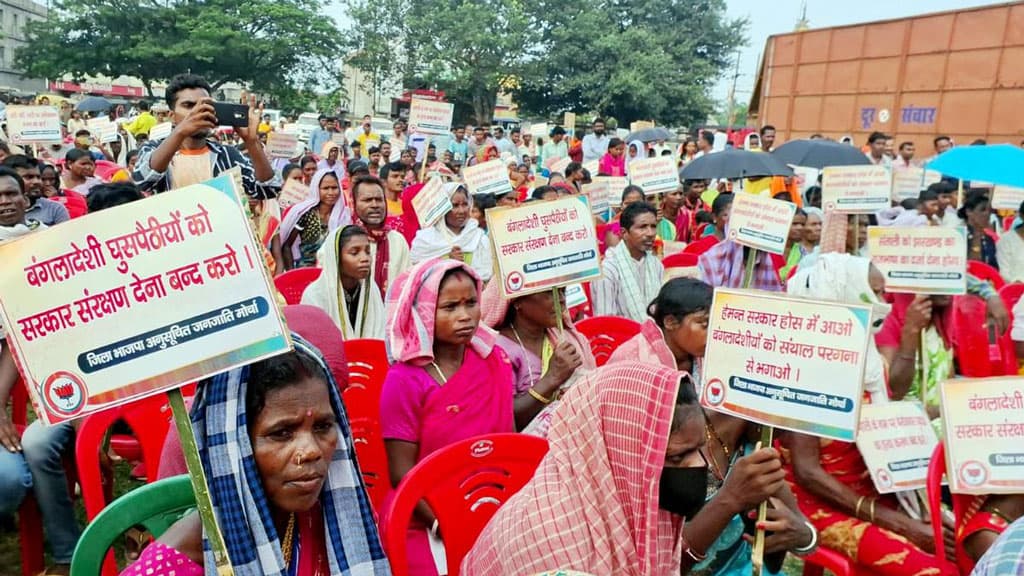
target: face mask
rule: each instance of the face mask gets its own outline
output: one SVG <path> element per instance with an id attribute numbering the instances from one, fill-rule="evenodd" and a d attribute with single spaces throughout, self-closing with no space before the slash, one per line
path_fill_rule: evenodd
<path id="1" fill-rule="evenodd" d="M 701 509 L 706 501 L 708 485 L 707 478 L 708 469 L 706 465 L 701 467 L 676 468 L 666 467 L 662 469 L 659 488 L 659 508 L 691 520 Z"/>

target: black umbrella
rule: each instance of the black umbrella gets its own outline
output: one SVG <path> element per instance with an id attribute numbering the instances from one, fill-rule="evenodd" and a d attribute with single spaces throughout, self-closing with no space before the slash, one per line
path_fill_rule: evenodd
<path id="1" fill-rule="evenodd" d="M 866 165 L 870 163 L 866 155 L 854 146 L 824 139 L 796 140 L 788 142 L 770 153 L 781 163 L 789 165 L 820 169 L 831 166 Z"/>
<path id="2" fill-rule="evenodd" d="M 626 138 L 626 142 L 631 142 L 637 140 L 645 143 L 654 142 L 661 140 L 669 140 L 675 136 L 672 132 L 665 128 L 661 127 L 650 127 L 641 129 L 635 132 L 631 132 Z"/>
<path id="3" fill-rule="evenodd" d="M 110 109 L 112 105 L 107 99 L 96 96 L 88 96 L 76 105 L 76 110 L 83 112 L 102 112 Z"/>
<path id="4" fill-rule="evenodd" d="M 723 151 L 704 155 L 694 160 L 683 168 L 680 175 L 683 180 L 707 180 L 723 178 L 730 179 L 770 176 L 792 176 L 793 172 L 790 168 L 778 162 L 772 155 L 767 153 L 733 149 L 727 149 Z"/>

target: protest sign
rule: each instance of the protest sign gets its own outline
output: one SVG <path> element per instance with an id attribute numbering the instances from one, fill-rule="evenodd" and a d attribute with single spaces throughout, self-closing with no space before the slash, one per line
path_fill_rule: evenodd
<path id="1" fill-rule="evenodd" d="M 410 133 L 441 135 L 446 135 L 450 132 L 454 110 L 454 105 L 450 103 L 418 98 L 411 98 L 410 105 L 408 128 Z"/>
<path id="2" fill-rule="evenodd" d="M 898 202 L 908 199 L 918 199 L 920 191 L 925 189 L 932 184 L 941 180 L 941 175 L 932 171 L 925 171 L 922 167 L 910 166 L 893 170 L 892 200 Z"/>
<path id="3" fill-rule="evenodd" d="M 151 128 L 148 136 L 150 140 L 159 140 L 170 136 L 173 130 L 173 126 L 171 122 L 162 122 L 164 123 L 157 124 Z"/>
<path id="4" fill-rule="evenodd" d="M 629 164 L 629 182 L 642 188 L 647 196 L 676 189 L 679 184 L 678 170 L 674 159 L 670 156 L 658 156 L 658 157 L 635 160 Z"/>
<path id="5" fill-rule="evenodd" d="M 575 284 L 571 284 L 565 287 L 565 292 L 566 308 L 569 309 L 589 303 L 582 284 L 577 283 Z"/>
<path id="6" fill-rule="evenodd" d="M 717 288 L 713 299 L 704 364 L 705 371 L 701 402 L 707 408 L 761 424 L 843 441 L 854 441 L 858 427 L 866 346 L 870 335 L 870 306 L 806 300 L 756 291 Z"/>
<path id="7" fill-rule="evenodd" d="M 301 202 L 310 197 L 310 187 L 297 180 L 289 179 L 284 182 L 277 199 L 281 208 L 284 209 Z"/>
<path id="8" fill-rule="evenodd" d="M 110 143 L 118 140 L 118 126 L 106 116 L 99 117 L 87 120 L 87 127 L 91 135 L 97 142 L 104 143 Z"/>
<path id="9" fill-rule="evenodd" d="M 789 232 L 796 210 L 796 204 L 747 193 L 737 193 L 734 198 L 729 219 L 729 238 L 744 246 L 780 255 L 784 254 Z"/>
<path id="10" fill-rule="evenodd" d="M 575 112 L 566 112 L 564 115 L 563 126 L 571 138 L 575 136 L 576 116 Z"/>
<path id="11" fill-rule="evenodd" d="M 508 174 L 508 170 L 503 161 L 496 159 L 463 168 L 463 173 L 465 184 L 472 195 L 488 193 L 498 195 L 504 194 L 512 191 L 511 183 Z"/>
<path id="12" fill-rule="evenodd" d="M 300 134 L 300 130 L 297 123 L 285 123 L 279 131 L 288 134 L 296 134 L 296 135 Z"/>
<path id="13" fill-rule="evenodd" d="M 572 161 L 571 157 L 567 157 L 561 158 L 553 158 L 548 166 L 550 173 L 558 173 L 564 175 L 566 169 Z"/>
<path id="14" fill-rule="evenodd" d="M 592 183 L 582 185 L 582 191 L 587 197 L 594 215 L 602 216 L 608 214 L 611 209 L 611 190 L 610 183 L 606 180 L 592 182 Z"/>
<path id="15" fill-rule="evenodd" d="M 630 125 L 630 132 L 636 132 L 642 129 L 655 127 L 655 122 L 651 121 L 633 121 Z"/>
<path id="16" fill-rule="evenodd" d="M 427 228 L 432 226 L 442 217 L 453 208 L 449 197 L 445 192 L 444 183 L 440 177 L 436 176 L 431 178 L 413 198 L 411 202 L 418 219 L 421 228 Z"/>
<path id="17" fill-rule="evenodd" d="M 1024 188 L 1018 188 L 1001 185 L 997 185 L 993 188 L 991 204 L 992 209 L 997 210 L 1011 210 L 1018 213 L 1024 200 Z"/>
<path id="18" fill-rule="evenodd" d="M 805 194 L 808 189 L 818 184 L 818 178 L 820 173 L 820 169 L 798 166 L 790 164 L 794 174 L 794 178 L 796 181 L 797 189 L 801 195 Z"/>
<path id="19" fill-rule="evenodd" d="M 344 133 L 336 132 L 337 133 L 332 133 L 330 141 L 331 142 L 339 146 L 344 147 L 346 144 L 346 138 Z"/>
<path id="20" fill-rule="evenodd" d="M 1024 384 L 1024 377 L 1003 378 L 967 379 L 947 380 L 940 385 L 944 443 L 946 454 L 947 478 L 952 492 L 966 494 L 1024 493 Z"/>
<path id="21" fill-rule="evenodd" d="M 507 298 L 523 296 L 557 287 L 598 278 L 601 274 L 597 240 L 591 209 L 584 196 L 573 196 L 550 201 L 529 203 L 518 207 L 491 209 L 486 211 L 488 233 L 494 252 L 496 267 L 495 281 L 500 282 L 502 295 Z"/>
<path id="22" fill-rule="evenodd" d="M 582 165 L 585 170 L 590 174 L 592 178 L 597 176 L 600 172 L 598 160 L 593 160 L 588 162 L 584 162 Z"/>
<path id="23" fill-rule="evenodd" d="M 862 406 L 856 443 L 878 492 L 882 494 L 925 488 L 929 463 L 938 439 L 925 411 L 918 402 L 892 402 L 883 404 L 866 404 Z"/>
<path id="24" fill-rule="evenodd" d="M 627 177 L 598 176 L 592 179 L 593 183 L 607 182 L 609 189 L 609 199 L 611 206 L 616 207 L 620 206 L 622 194 L 625 188 L 629 185 L 629 181 Z"/>
<path id="25" fill-rule="evenodd" d="M 868 248 L 871 260 L 885 276 L 887 292 L 958 295 L 964 294 L 966 290 L 967 241 L 965 227 L 922 226 L 918 227 L 868 227 Z"/>
<path id="26" fill-rule="evenodd" d="M 207 182 L 179 189 L 94 214 L 0 245 L 0 257 L 10 273 L 0 276 L 0 315 L 37 413 L 49 425 L 125 403 L 288 350 L 292 343 L 277 310 L 275 294 L 245 215 L 234 176 L 226 174 Z"/>
<path id="27" fill-rule="evenodd" d="M 529 130 L 529 134 L 535 138 L 547 138 L 549 134 L 550 129 L 548 123 L 538 123 L 536 124 L 531 124 Z"/>
<path id="28" fill-rule="evenodd" d="M 17 145 L 39 143 L 62 143 L 62 135 L 60 115 L 56 108 L 52 106 L 6 106 L 7 122 L 7 132 L 11 142 Z"/>
<path id="29" fill-rule="evenodd" d="M 271 132 L 268 136 L 266 150 L 269 156 L 276 158 L 281 158 L 288 159 L 297 156 L 298 139 L 298 135 L 281 132 Z"/>
<path id="30" fill-rule="evenodd" d="M 832 166 L 824 168 L 822 182 L 822 208 L 826 210 L 833 209 L 838 213 L 850 214 L 859 213 L 873 213 L 891 205 L 891 176 L 888 168 L 884 166 L 866 165 L 857 166 Z"/>

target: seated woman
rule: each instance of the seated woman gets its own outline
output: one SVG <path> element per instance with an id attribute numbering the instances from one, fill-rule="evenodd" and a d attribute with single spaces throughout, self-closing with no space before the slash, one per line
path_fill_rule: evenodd
<path id="1" fill-rule="evenodd" d="M 104 182 L 99 178 L 95 176 L 96 164 L 90 151 L 77 148 L 73 148 L 66 153 L 64 166 L 65 171 L 62 177 L 62 188 L 75 192 L 87 197 L 91 188 Z"/>
<path id="2" fill-rule="evenodd" d="M 967 233 L 967 260 L 979 261 L 998 270 L 999 264 L 997 257 L 997 242 L 998 238 L 991 227 L 991 218 L 992 212 L 987 190 L 972 190 L 957 213 L 958 217 L 966 223 Z"/>
<path id="3" fill-rule="evenodd" d="M 730 193 L 722 193 L 717 196 L 712 204 L 712 212 L 713 224 L 705 228 L 702 238 L 712 236 L 716 237 L 720 242 L 725 240 L 725 232 L 731 211 L 734 195 Z"/>
<path id="4" fill-rule="evenodd" d="M 319 352 L 300 337 L 292 335 L 296 350 L 226 372 L 200 383 L 191 413 L 199 453 L 205 470 L 213 507 L 235 574 L 253 576 L 264 574 L 306 576 L 329 574 L 391 574 L 380 544 L 372 511 L 355 462 L 354 445 L 335 381 Z M 194 576 L 213 566 L 213 556 L 206 547 L 199 515 L 194 511 L 170 527 L 158 540 L 146 548 L 138 560 L 123 571 L 122 576 Z"/>
<path id="5" fill-rule="evenodd" d="M 559 568 L 604 575 L 621 574 L 665 575 L 685 573 L 700 558 L 709 530 L 694 532 L 684 528 L 705 504 L 708 466 L 700 450 L 705 443 L 704 416 L 689 377 L 675 370 L 641 362 L 623 362 L 606 366 L 585 375 L 567 394 L 554 416 L 549 434 L 550 449 L 530 482 L 499 509 L 462 562 L 462 575 L 515 576 Z M 757 467 L 734 494 L 751 507 L 784 486 L 782 469 L 777 462 Z M 775 520 L 768 529 L 778 529 Z"/>
<path id="6" fill-rule="evenodd" d="M 472 198 L 463 184 L 453 183 L 446 183 L 445 191 L 451 199 L 452 209 L 432 227 L 419 229 L 410 247 L 410 262 L 415 264 L 431 259 L 446 256 L 462 261 L 471 266 L 479 277 L 485 282 L 489 280 L 493 274 L 491 248 L 486 235 L 476 220 L 471 217 L 473 203 Z"/>
<path id="7" fill-rule="evenodd" d="M 432 259 L 420 263 L 399 277 L 389 293 L 386 336 L 391 366 L 384 381 L 380 404 L 381 429 L 388 457 L 392 485 L 396 487 L 417 462 L 447 445 L 482 434 L 514 431 L 513 392 L 514 375 L 508 357 L 496 343 L 496 334 L 480 323 L 480 303 L 481 281 L 472 268 L 456 259 Z M 435 518 L 427 505 L 422 502 L 416 509 L 408 534 L 409 575 L 431 575 L 437 574 L 428 539 L 428 528 L 436 528 Z M 431 529 L 430 536 L 436 537 L 436 529 Z"/>
<path id="8" fill-rule="evenodd" d="M 949 296 L 933 295 L 893 294 L 893 309 L 875 338 L 875 342 L 888 368 L 888 384 L 892 398 L 908 398 L 923 402 L 932 421 L 938 419 L 940 402 L 939 383 L 954 376 L 953 309 L 953 298 Z M 926 356 L 926 380 L 921 384 L 921 352 Z M 923 337 L 925 350 L 921 350 Z"/>
<path id="9" fill-rule="evenodd" d="M 316 266 L 316 255 L 327 236 L 340 227 L 351 224 L 352 220 L 351 212 L 342 199 L 340 181 L 334 172 L 327 170 L 318 170 L 311 179 L 309 194 L 307 199 L 289 208 L 284 215 L 280 228 L 284 266 L 287 269 Z"/>
<path id="10" fill-rule="evenodd" d="M 806 254 L 805 249 L 802 245 L 804 227 L 807 219 L 807 213 L 801 208 L 797 208 L 793 218 L 784 252 L 785 258 L 785 264 L 779 271 L 780 278 L 787 279 L 791 271 L 799 265 L 800 261 Z"/>
<path id="11" fill-rule="evenodd" d="M 371 262 L 369 238 L 366 231 L 359 226 L 349 225 L 335 231 L 322 246 L 317 257 L 323 270 L 319 277 L 307 287 L 302 296 L 301 303 L 315 306 L 324 310 L 341 330 L 345 340 L 362 338 L 383 339 L 385 319 L 383 302 L 378 288 L 370 277 Z"/>
<path id="12" fill-rule="evenodd" d="M 931 525 L 921 520 L 914 502 L 878 494 L 856 444 L 817 438 L 802 434 L 788 433 L 781 437 L 789 473 L 788 479 L 803 511 L 819 531 L 821 545 L 842 554 L 857 564 L 856 569 L 880 575 L 943 574 L 951 568 L 930 555 L 935 546 Z M 888 313 L 888 305 L 882 303 L 880 296 L 884 288 L 884 277 L 867 259 L 838 253 L 822 254 L 812 268 L 799 271 L 788 283 L 788 293 L 813 299 L 862 304 L 866 301 L 872 305 L 872 326 L 880 326 Z M 887 389 L 882 358 L 874 346 L 868 346 L 864 376 L 865 403 L 888 403 L 891 389 L 893 399 L 901 399 L 907 390 L 891 384 Z M 952 532 L 947 525 L 945 533 L 947 549 L 952 549 Z M 890 314 L 885 324 L 894 319 Z"/>
<path id="13" fill-rule="evenodd" d="M 552 293 L 547 291 L 507 300 L 502 297 L 498 282 L 490 282 L 484 290 L 482 300 L 482 323 L 498 332 L 497 343 L 510 358 L 515 377 L 515 397 L 514 406 L 517 430 L 544 437 L 550 425 L 551 415 L 559 403 L 559 399 L 572 384 L 579 367 L 590 370 L 597 368 L 587 339 L 575 329 L 565 305 L 564 289 L 559 291 L 563 329 L 559 331 Z"/>
<path id="14" fill-rule="evenodd" d="M 703 450 L 710 465 L 707 482 L 711 489 L 708 500 L 717 502 L 698 514 L 686 529 L 688 534 L 707 531 L 710 535 L 704 546 L 697 548 L 706 558 L 693 568 L 704 573 L 722 576 L 751 574 L 751 547 L 744 538 L 745 529 L 742 514 L 751 509 L 734 507 L 745 499 L 738 498 L 730 491 L 747 481 L 742 477 L 749 471 L 752 462 L 771 463 L 778 470 L 782 468 L 779 456 L 773 450 L 765 449 L 746 455 L 759 435 L 759 428 L 740 419 L 710 411 L 705 427 L 707 442 Z M 688 278 L 675 278 L 663 285 L 657 298 L 651 303 L 648 312 L 651 317 L 642 326 L 641 333 L 621 345 L 609 359 L 609 364 L 621 362 L 640 362 L 646 365 L 660 365 L 689 372 L 694 375 L 695 389 L 701 390 L 699 371 L 706 344 L 713 289 L 701 281 Z M 789 530 L 777 531 L 766 540 L 770 550 L 781 552 L 768 559 L 768 566 L 778 569 L 788 548 L 798 554 L 812 552 L 815 538 L 813 530 L 799 511 L 796 501 L 789 489 L 782 485 L 781 490 L 772 500 L 776 514 L 790 519 Z M 689 541 L 693 546 L 699 537 L 694 535 Z"/>

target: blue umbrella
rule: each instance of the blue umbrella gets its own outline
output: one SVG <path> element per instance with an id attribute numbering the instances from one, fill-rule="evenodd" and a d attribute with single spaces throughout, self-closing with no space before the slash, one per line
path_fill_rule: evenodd
<path id="1" fill-rule="evenodd" d="M 1024 149 L 1008 144 L 971 146 L 955 147 L 940 155 L 927 164 L 926 168 L 954 178 L 970 181 L 980 181 L 1015 187 L 1024 187 Z"/>
<path id="2" fill-rule="evenodd" d="M 107 110 L 111 107 L 111 103 L 107 99 L 96 96 L 88 96 L 76 105 L 76 110 L 83 112 L 102 112 Z"/>

